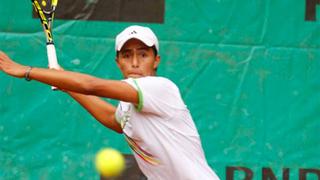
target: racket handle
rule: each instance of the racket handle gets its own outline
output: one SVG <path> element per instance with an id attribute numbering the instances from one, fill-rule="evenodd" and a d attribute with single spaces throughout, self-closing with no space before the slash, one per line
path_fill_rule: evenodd
<path id="1" fill-rule="evenodd" d="M 48 63 L 49 69 L 59 69 L 60 66 L 59 65 L 57 59 L 55 47 L 53 43 L 51 43 L 46 45 L 47 49 Z M 53 86 L 50 88 L 53 90 L 58 90 L 58 88 Z"/>

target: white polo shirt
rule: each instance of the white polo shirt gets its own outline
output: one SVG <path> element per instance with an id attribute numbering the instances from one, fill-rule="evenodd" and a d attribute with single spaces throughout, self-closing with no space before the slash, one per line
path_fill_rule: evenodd
<path id="1" fill-rule="evenodd" d="M 120 102 L 116 111 L 116 119 L 121 124 L 126 140 L 133 151 L 139 167 L 149 180 L 218 180 L 218 177 L 207 163 L 202 147 L 199 135 L 196 128 L 189 111 L 183 101 L 178 88 L 172 81 L 162 77 L 155 77 L 152 76 L 135 79 L 130 79 L 124 80 L 136 89 L 139 95 L 139 105 L 135 107 L 132 103 Z"/>

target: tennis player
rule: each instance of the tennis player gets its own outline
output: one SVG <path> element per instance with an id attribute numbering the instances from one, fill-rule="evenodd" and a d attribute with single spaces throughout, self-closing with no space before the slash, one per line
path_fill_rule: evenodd
<path id="1" fill-rule="evenodd" d="M 116 62 L 124 77 L 121 81 L 116 80 L 102 79 L 88 75 L 74 72 L 59 70 L 52 70 L 21 65 L 13 61 L 4 53 L 0 51 L 0 70 L 11 76 L 19 78 L 25 78 L 27 81 L 34 80 L 57 87 L 66 92 L 78 102 L 93 116 L 105 126 L 119 133 L 122 133 L 132 150 L 139 166 L 139 167 L 149 180 L 215 180 L 219 179 L 215 172 L 211 169 L 206 161 L 200 138 L 189 111 L 183 101 L 178 88 L 173 82 L 166 78 L 156 76 L 157 68 L 160 62 L 158 39 L 150 28 L 135 25 L 128 27 L 118 34 L 115 41 Z M 99 98 L 101 97 L 112 98 L 120 101 L 117 108 Z"/>

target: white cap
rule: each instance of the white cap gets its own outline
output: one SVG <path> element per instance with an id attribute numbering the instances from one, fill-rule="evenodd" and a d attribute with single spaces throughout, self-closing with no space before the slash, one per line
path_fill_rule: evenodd
<path id="1" fill-rule="evenodd" d="M 155 46 L 156 49 L 159 54 L 159 45 L 158 40 L 156 36 L 150 28 L 136 25 L 132 25 L 134 26 L 129 26 L 116 36 L 115 46 L 115 50 L 118 51 L 120 51 L 123 46 L 128 40 L 133 39 L 137 39 L 141 41 L 146 45 L 150 47 Z"/>

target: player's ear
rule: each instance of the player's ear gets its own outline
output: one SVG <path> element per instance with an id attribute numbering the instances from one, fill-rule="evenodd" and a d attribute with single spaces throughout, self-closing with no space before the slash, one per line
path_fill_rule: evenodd
<path id="1" fill-rule="evenodd" d="M 159 55 L 158 54 L 155 58 L 154 65 L 153 66 L 154 70 L 157 70 L 158 66 L 160 62 L 160 58 L 161 59 Z"/>

